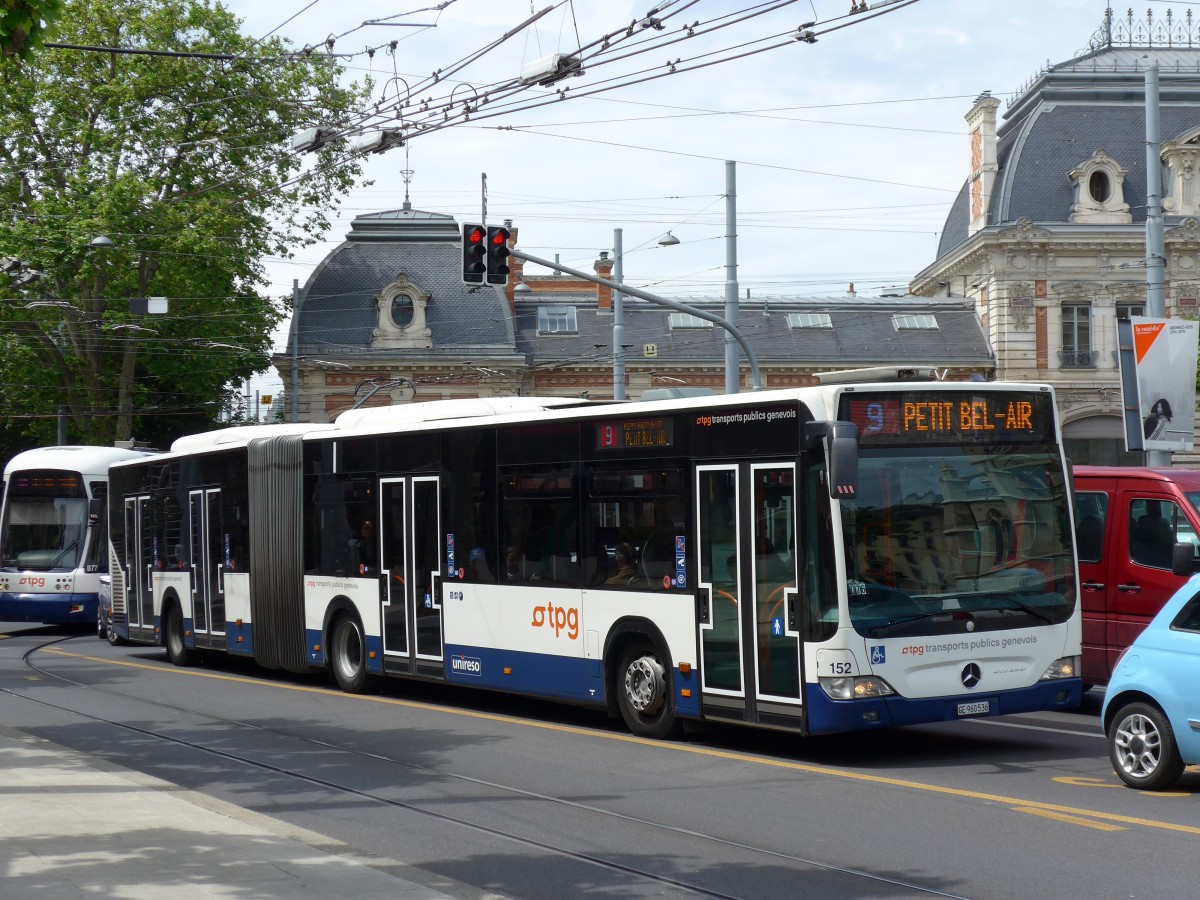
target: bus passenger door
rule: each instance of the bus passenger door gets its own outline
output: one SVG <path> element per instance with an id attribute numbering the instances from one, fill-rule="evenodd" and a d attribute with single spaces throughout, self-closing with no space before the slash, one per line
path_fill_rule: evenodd
<path id="1" fill-rule="evenodd" d="M 152 537 L 149 533 L 149 497 L 139 496 L 125 498 L 125 558 L 126 612 L 129 628 L 153 628 L 153 605 L 152 588 L 153 554 Z"/>
<path id="2" fill-rule="evenodd" d="M 221 489 L 209 489 L 189 492 L 189 532 L 191 545 L 193 633 L 197 635 L 223 635 L 225 631 L 224 598 L 224 577 L 227 570 L 226 549 L 221 530 Z"/>
<path id="3" fill-rule="evenodd" d="M 741 614 L 742 598 L 739 528 L 740 486 L 738 466 L 697 466 L 698 578 L 702 691 L 706 712 L 718 717 L 742 719 L 747 713 L 744 688 Z"/>
<path id="4" fill-rule="evenodd" d="M 441 675 L 443 671 L 443 643 L 440 599 L 438 592 L 440 565 L 439 480 L 437 476 L 412 476 L 380 480 L 380 541 L 382 618 L 384 634 L 385 668 L 391 671 L 414 674 L 420 671 Z"/>
<path id="5" fill-rule="evenodd" d="M 698 466 L 696 471 L 699 574 L 698 584 L 703 705 L 706 717 L 750 722 L 773 721 L 783 725 L 802 715 L 802 648 L 796 560 L 795 466 L 789 463 Z"/>
<path id="6" fill-rule="evenodd" d="M 752 490 L 750 498 L 751 546 L 746 554 L 750 557 L 755 610 L 754 637 L 757 703 L 760 721 L 768 711 L 772 716 L 799 716 L 802 698 L 801 679 L 802 646 L 797 567 L 795 484 L 795 466 L 791 464 L 751 465 Z"/>

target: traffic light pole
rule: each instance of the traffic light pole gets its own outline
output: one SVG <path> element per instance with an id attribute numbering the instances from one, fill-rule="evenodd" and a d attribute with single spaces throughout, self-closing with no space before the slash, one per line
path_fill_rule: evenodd
<path id="1" fill-rule="evenodd" d="M 510 248 L 510 255 L 516 258 L 552 269 L 595 284 L 608 287 L 625 295 L 634 297 L 709 321 L 726 330 L 744 351 L 751 370 L 752 391 L 762 391 L 762 384 L 757 359 L 746 338 L 737 327 L 722 317 L 708 311 L 681 303 L 623 284 L 600 278 L 593 274 L 564 266 L 559 263 L 545 260 L 515 249 Z"/>

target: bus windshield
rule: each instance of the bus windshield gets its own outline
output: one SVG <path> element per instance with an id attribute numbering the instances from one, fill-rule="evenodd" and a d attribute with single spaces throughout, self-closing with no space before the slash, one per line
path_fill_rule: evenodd
<path id="1" fill-rule="evenodd" d="M 843 503 L 844 540 L 848 574 L 849 611 L 854 628 L 866 637 L 917 636 L 1030 627 L 1063 622 L 1073 613 L 1076 597 L 1065 480 L 1056 445 L 889 447 L 861 451 L 858 500 Z"/>
<path id="2" fill-rule="evenodd" d="M 8 570 L 36 570 L 73 569 L 78 566 L 87 531 L 88 503 L 79 476 L 27 476 L 22 474 L 10 478 L 6 493 L 3 523 L 0 529 L 0 564 Z"/>

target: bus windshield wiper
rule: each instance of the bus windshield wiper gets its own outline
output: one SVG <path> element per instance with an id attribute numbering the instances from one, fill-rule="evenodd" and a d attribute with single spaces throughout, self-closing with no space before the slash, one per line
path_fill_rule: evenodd
<path id="1" fill-rule="evenodd" d="M 955 611 L 940 610 L 933 612 L 915 615 L 877 626 L 868 630 L 868 637 L 883 637 L 922 621 L 934 620 L 940 618 L 953 618 Z"/>
<path id="2" fill-rule="evenodd" d="M 1043 610 L 1024 601 L 1012 591 L 982 591 L 971 593 L 965 596 L 976 597 L 996 597 L 1009 601 L 1013 606 L 1022 611 L 1038 618 L 1049 624 L 1053 624 L 1053 618 Z M 995 606 L 995 610 L 1000 611 L 1007 608 Z"/>
<path id="3" fill-rule="evenodd" d="M 973 608 L 965 611 L 972 613 L 984 611 L 1012 612 L 1021 611 L 1040 619 L 1049 624 L 1053 624 L 1055 619 L 1043 610 L 1024 601 L 1014 592 L 1007 590 L 983 590 L 977 591 L 960 592 L 954 594 L 936 595 L 944 599 L 951 598 L 962 600 L 960 598 L 997 598 L 1005 600 L 1012 604 L 1012 607 L 994 606 L 983 609 Z"/>
<path id="4" fill-rule="evenodd" d="M 50 562 L 46 567 L 48 569 L 54 569 L 59 563 L 68 553 L 77 549 L 79 545 L 78 539 L 74 540 L 60 551 Z"/>

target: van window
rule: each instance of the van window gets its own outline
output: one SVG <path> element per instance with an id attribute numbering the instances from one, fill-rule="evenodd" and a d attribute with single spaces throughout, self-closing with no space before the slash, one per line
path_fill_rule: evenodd
<path id="1" fill-rule="evenodd" d="M 1129 543 L 1130 558 L 1137 564 L 1170 570 L 1173 544 L 1178 540 L 1195 544 L 1193 531 L 1179 506 L 1174 501 L 1150 499 L 1135 499 L 1130 502 Z"/>
<path id="2" fill-rule="evenodd" d="M 1106 520 L 1108 497 L 1107 492 L 1077 492 L 1075 496 L 1075 530 L 1078 555 L 1081 562 L 1097 562 L 1101 559 Z"/>

